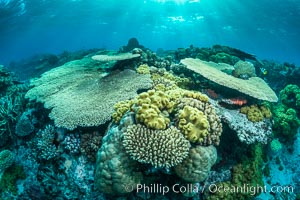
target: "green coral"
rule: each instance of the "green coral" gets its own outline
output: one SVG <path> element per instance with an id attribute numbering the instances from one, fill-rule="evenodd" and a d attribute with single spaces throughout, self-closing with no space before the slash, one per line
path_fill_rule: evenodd
<path id="1" fill-rule="evenodd" d="M 216 184 L 216 188 L 221 188 L 213 194 L 210 190 L 205 192 L 205 199 L 210 200 L 220 199 L 229 200 L 233 200 L 237 199 L 242 200 L 247 200 L 253 198 L 258 195 L 263 191 L 256 188 L 260 187 L 263 188 L 263 169 L 262 171 L 263 163 L 263 152 L 262 145 L 259 144 L 252 147 L 249 158 L 238 164 L 233 167 L 232 172 L 232 177 L 231 181 L 223 182 Z M 248 188 L 255 188 L 255 191 L 251 190 L 242 190 L 245 186 Z M 225 187 L 229 190 L 224 191 Z"/>
<path id="2" fill-rule="evenodd" d="M 4 150 L 0 152 L 0 178 L 1 180 L 1 175 L 3 174 L 5 170 L 13 164 L 15 157 L 14 153 L 8 150 Z"/>
<path id="3" fill-rule="evenodd" d="M 238 57 L 230 55 L 226 53 L 222 52 L 221 52 L 219 53 L 218 53 L 209 57 L 209 60 L 217 63 L 226 63 L 232 65 L 233 65 L 240 60 Z"/>
<path id="4" fill-rule="evenodd" d="M 3 175 L 3 176 L 0 182 L 0 191 L 6 192 L 6 191 L 10 192 L 14 194 L 17 194 L 17 188 L 16 183 L 18 179 L 25 179 L 26 177 L 25 173 L 22 166 L 17 165 L 13 165 L 7 169 Z"/>
<path id="5" fill-rule="evenodd" d="M 290 84 L 291 85 L 287 85 L 284 89 L 280 91 L 280 98 L 282 103 L 287 106 L 291 108 L 293 108 L 297 110 L 298 113 L 300 110 L 300 90 L 299 86 Z"/>
<path id="6" fill-rule="evenodd" d="M 270 144 L 270 147 L 273 152 L 277 152 L 281 150 L 282 149 L 282 145 L 280 141 L 277 139 L 273 139 Z"/>
<path id="7" fill-rule="evenodd" d="M 282 104 L 278 104 L 280 105 L 275 106 L 273 110 L 274 118 L 274 124 L 273 129 L 275 133 L 275 134 L 283 136 L 287 136 L 286 137 L 291 139 L 292 138 L 297 134 L 297 129 L 299 128 L 300 122 L 299 118 L 297 117 L 297 113 L 295 109 L 291 108 L 288 107 Z"/>

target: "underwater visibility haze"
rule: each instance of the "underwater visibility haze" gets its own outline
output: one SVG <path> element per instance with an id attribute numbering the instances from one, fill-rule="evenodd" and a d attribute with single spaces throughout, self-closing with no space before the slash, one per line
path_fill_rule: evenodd
<path id="1" fill-rule="evenodd" d="M 228 45 L 255 54 L 261 58 L 265 58 L 294 63 L 300 63 L 299 57 L 300 47 L 299 35 L 300 31 L 300 2 L 296 0 L 288 0 L 284 1 L 278 0 L 247 1 L 229 0 L 220 1 L 216 0 L 130 0 L 126 1 L 84 0 L 67 0 L 63 1 L 57 0 L 0 0 L 0 50 L 1 54 L 0 59 L 2 63 L 30 56 L 37 53 L 60 53 L 65 50 L 70 51 L 92 48 L 101 48 L 116 49 L 125 43 L 130 37 L 137 37 L 141 43 L 154 51 L 161 47 L 166 50 L 189 46 L 191 44 L 203 47 L 207 47 L 217 44 Z"/>
<path id="2" fill-rule="evenodd" d="M 0 0 L 0 199 L 28 199 L 137 200 L 300 200 L 300 194 L 300 31 L 300 0 L 273 1 L 263 0 L 242 1 L 234 0 L 109 0 Z"/>

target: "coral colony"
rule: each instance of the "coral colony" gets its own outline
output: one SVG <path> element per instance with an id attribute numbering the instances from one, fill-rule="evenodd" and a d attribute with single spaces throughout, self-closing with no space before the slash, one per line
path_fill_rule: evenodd
<path id="1" fill-rule="evenodd" d="M 32 70 L 25 73 L 33 77 L 29 85 L 17 80 L 16 75 L 1 66 L 0 71 L 0 148 L 0 199 L 7 199 L 153 199 L 165 197 L 169 199 L 251 199 L 255 197 L 263 199 L 299 199 L 300 184 L 299 152 L 300 96 L 299 79 L 291 78 L 300 68 L 296 67 L 290 69 L 285 73 L 285 79 L 280 78 L 286 65 L 265 60 L 259 61 L 254 56 L 233 48 L 219 45 L 208 48 L 189 47 L 157 54 L 139 44 L 136 39 L 131 39 L 129 43 L 118 51 L 93 49 L 79 54 L 73 53 L 76 59 L 70 60 L 72 53 L 57 55 L 56 62 L 43 63 L 49 56 L 39 62 L 29 62 L 37 69 L 44 68 L 44 73 Z M 26 62 L 13 64 L 21 67 Z"/>

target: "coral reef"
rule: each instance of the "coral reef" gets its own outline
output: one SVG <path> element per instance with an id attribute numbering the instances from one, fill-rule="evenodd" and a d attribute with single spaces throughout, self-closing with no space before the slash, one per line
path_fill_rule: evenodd
<path id="1" fill-rule="evenodd" d="M 140 57 L 141 56 L 140 54 L 124 53 L 119 53 L 121 54 L 113 55 L 98 55 L 92 56 L 92 59 L 97 61 L 104 62 L 114 61 L 127 60 Z"/>
<path id="2" fill-rule="evenodd" d="M 33 146 L 37 154 L 37 157 L 40 159 L 45 160 L 49 160 L 54 158 L 58 155 L 57 148 L 54 143 L 56 131 L 54 126 L 50 125 L 47 125 L 44 130 L 39 130 L 34 139 L 32 142 L 32 146 Z"/>
<path id="3" fill-rule="evenodd" d="M 148 65 L 147 64 L 144 64 L 140 65 L 137 69 L 137 73 L 142 74 L 150 74 L 150 69 Z"/>
<path id="4" fill-rule="evenodd" d="M 133 160 L 137 160 L 138 162 L 150 164 L 155 167 L 164 167 L 169 168 L 175 166 L 180 163 L 187 156 L 190 147 L 190 143 L 183 136 L 177 128 L 171 127 L 165 130 L 151 130 L 139 124 L 135 125 L 129 126 L 124 134 L 123 145 L 125 147 L 126 151 L 131 157 Z"/>
<path id="5" fill-rule="evenodd" d="M 89 58 L 84 58 L 86 59 L 69 62 L 62 66 L 51 70 L 43 74 L 42 77 L 32 82 L 33 88 L 27 92 L 26 97 L 33 100 L 44 103 L 45 108 L 52 108 L 49 117 L 54 120 L 56 126 L 66 128 L 72 130 L 79 126 L 87 127 L 88 126 L 95 126 L 103 124 L 109 120 L 113 112 L 113 105 L 119 101 L 128 99 L 136 96 L 136 91 L 140 89 L 146 89 L 151 87 L 150 75 L 140 75 L 131 70 L 118 71 L 107 76 L 103 77 L 105 74 L 99 74 L 95 63 Z"/>
<path id="6" fill-rule="evenodd" d="M 240 112 L 247 115 L 247 117 L 250 121 L 255 122 L 263 121 L 264 119 L 265 118 L 270 119 L 272 115 L 271 110 L 267 107 L 263 105 L 262 106 L 252 105 L 250 106 L 245 106 L 240 109 Z"/>
<path id="7" fill-rule="evenodd" d="M 111 127 L 105 137 L 103 138 L 102 145 L 97 155 L 97 159 L 95 175 L 95 187 L 102 192 L 110 194 L 124 194 L 129 193 L 136 189 L 137 184 L 141 184 L 143 177 L 142 173 L 138 169 L 138 162 L 131 159 L 129 155 L 126 153 L 125 149 L 122 144 L 122 131 L 117 128 L 119 127 Z"/>
<path id="8" fill-rule="evenodd" d="M 197 147 L 192 147 L 189 151 L 188 157 L 187 158 L 183 160 L 183 162 L 179 164 L 174 167 L 175 172 L 179 177 L 188 182 L 194 183 L 203 181 L 208 177 L 211 167 L 213 166 L 217 159 L 217 152 L 215 147 L 213 146 L 204 147 L 202 146 L 195 146 Z"/>
<path id="9" fill-rule="evenodd" d="M 248 120 L 246 115 L 243 114 L 236 110 L 224 110 L 222 111 L 222 115 L 221 117 L 228 126 L 233 130 L 237 132 L 238 138 L 239 138 L 241 142 L 243 142 L 247 144 L 252 144 L 257 142 L 265 144 L 267 144 L 268 141 L 272 134 L 272 125 L 270 119 L 265 119 L 262 121 L 257 122 L 253 122 Z"/>
<path id="10" fill-rule="evenodd" d="M 202 61 L 198 59 L 187 58 L 180 61 L 189 69 L 220 85 L 225 87 L 230 88 L 239 92 L 250 96 L 257 99 L 272 102 L 277 102 L 278 99 L 274 91 L 267 85 L 263 79 L 256 77 L 252 77 L 246 80 L 240 79 L 229 75 L 213 67 L 212 68 L 213 63 L 209 62 Z"/>
<path id="11" fill-rule="evenodd" d="M 292 139 L 295 136 L 300 125 L 300 121 L 298 117 L 297 118 L 297 113 L 295 109 L 291 108 L 288 107 L 282 104 L 280 104 L 275 106 L 274 106 L 273 110 L 272 110 L 274 118 L 274 124 L 273 128 L 276 135 L 283 136 L 288 139 Z"/>
<path id="12" fill-rule="evenodd" d="M 183 116 L 187 114 L 183 109 L 187 106 L 188 110 L 192 110 L 197 113 L 204 116 L 201 118 L 204 119 L 205 124 L 203 124 L 207 126 L 204 130 L 202 124 L 196 125 L 199 119 L 197 115 L 193 122 L 189 123 L 184 119 L 181 123 L 180 120 L 178 125 L 180 129 L 184 126 L 186 126 L 185 128 L 188 128 L 188 131 L 184 130 L 183 131 L 187 136 L 190 141 L 196 143 L 207 146 L 210 145 L 218 145 L 220 141 L 220 137 L 222 132 L 222 126 L 221 121 L 214 108 L 208 101 L 208 97 L 200 93 L 184 92 L 186 93 L 182 95 L 184 97 L 177 100 L 177 110 L 179 113 L 176 115 L 180 118 L 180 113 Z M 198 131 L 194 129 L 196 127 L 200 125 L 203 129 L 202 133 L 206 133 L 201 136 Z M 197 136 L 193 139 L 188 136 Z M 189 124 L 188 127 L 184 124 Z M 193 116 L 186 116 L 190 118 Z"/>
<path id="13" fill-rule="evenodd" d="M 137 121 L 144 124 L 149 128 L 155 129 L 162 130 L 167 128 L 170 122 L 168 115 L 172 110 L 174 106 L 174 102 L 170 101 L 168 95 L 160 91 L 158 91 L 150 90 L 150 91 L 142 93 L 138 96 L 136 106 L 137 106 L 136 111 L 137 109 L 136 117 Z"/>
<path id="14" fill-rule="evenodd" d="M 207 137 L 209 124 L 207 119 L 203 112 L 195 108 L 189 106 L 185 106 L 178 114 L 178 119 L 179 121 L 178 126 L 185 136 L 190 142 L 197 143 L 201 143 L 203 142 L 205 137 Z"/>
<path id="15" fill-rule="evenodd" d="M 13 193 L 11 194 L 17 195 L 17 181 L 20 179 L 25 179 L 26 177 L 26 176 L 22 167 L 23 166 L 13 165 L 12 165 L 5 171 L 0 181 L 0 191 L 2 194 L 7 193 Z"/>
<path id="16" fill-rule="evenodd" d="M 296 109 L 298 113 L 299 112 L 300 114 L 300 90 L 299 86 L 290 84 L 291 85 L 287 85 L 284 89 L 280 91 L 280 99 L 282 103 L 290 108 Z"/>
<path id="17" fill-rule="evenodd" d="M 238 61 L 238 62 L 234 64 L 234 69 L 232 75 L 235 77 L 243 79 L 249 79 L 251 77 L 255 77 L 256 75 L 255 68 L 253 64 L 247 61 Z"/>
<path id="18" fill-rule="evenodd" d="M 35 129 L 34 124 L 36 123 L 36 119 L 34 118 L 32 112 L 34 111 L 32 110 L 28 110 L 24 112 L 23 113 L 16 123 L 15 132 L 16 135 L 21 137 L 29 135 L 34 132 Z"/>
<path id="19" fill-rule="evenodd" d="M 81 153 L 82 153 L 90 160 L 94 162 L 96 161 L 96 158 L 97 152 L 99 149 L 101 145 L 102 137 L 97 131 L 93 131 L 92 133 L 87 133 L 81 134 L 80 149 Z"/>
<path id="20" fill-rule="evenodd" d="M 15 159 L 15 154 L 9 150 L 2 150 L 0 153 L 0 181 L 1 179 L 1 178 L 5 170 L 8 168 L 14 163 Z"/>

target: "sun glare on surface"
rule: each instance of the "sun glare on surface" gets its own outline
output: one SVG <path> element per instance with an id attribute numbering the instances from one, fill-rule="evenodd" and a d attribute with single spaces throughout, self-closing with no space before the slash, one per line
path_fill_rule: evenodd
<path id="1" fill-rule="evenodd" d="M 161 3 L 169 3 L 182 4 L 189 3 L 198 2 L 201 0 L 156 0 L 156 2 Z"/>

